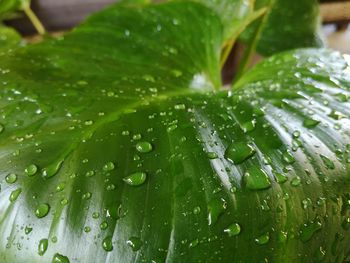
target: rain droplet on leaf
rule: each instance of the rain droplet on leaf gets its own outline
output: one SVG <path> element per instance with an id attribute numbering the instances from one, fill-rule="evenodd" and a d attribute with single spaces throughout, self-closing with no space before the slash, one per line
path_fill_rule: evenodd
<path id="1" fill-rule="evenodd" d="M 139 238 L 135 237 L 131 237 L 127 242 L 127 246 L 128 244 L 134 252 L 138 251 L 141 247 L 142 246 L 142 242 Z"/>
<path id="2" fill-rule="evenodd" d="M 43 203 L 38 205 L 35 211 L 35 215 L 39 218 L 43 218 L 44 217 L 48 214 L 50 210 L 50 206 L 46 203 Z"/>
<path id="3" fill-rule="evenodd" d="M 223 214 L 226 208 L 227 204 L 225 200 L 223 199 L 212 199 L 208 204 L 208 224 L 211 225 L 215 224 L 220 216 Z"/>
<path id="4" fill-rule="evenodd" d="M 271 187 L 271 182 L 269 177 L 265 171 L 258 167 L 252 166 L 254 167 L 250 167 L 244 175 L 244 177 L 245 183 L 247 188 L 253 190 L 261 190 L 266 189 Z"/>
<path id="5" fill-rule="evenodd" d="M 275 177 L 277 182 L 281 184 L 285 183 L 288 179 L 288 177 L 283 174 L 276 172 L 273 173 Z"/>
<path id="6" fill-rule="evenodd" d="M 252 145 L 246 143 L 240 142 L 236 143 L 233 143 L 226 149 L 225 154 L 225 158 L 226 158 L 235 164 L 240 164 L 254 155 L 256 151 L 255 150 Z"/>
<path id="7" fill-rule="evenodd" d="M 207 155 L 209 159 L 217 159 L 218 157 L 218 155 L 214 152 L 208 152 Z"/>
<path id="8" fill-rule="evenodd" d="M 293 164 L 295 161 L 295 159 L 293 155 L 290 151 L 288 151 L 288 150 L 284 152 L 283 155 L 283 160 L 288 164 Z"/>
<path id="9" fill-rule="evenodd" d="M 335 169 L 335 165 L 334 162 L 327 157 L 321 154 L 320 156 L 324 164 L 328 169 L 333 170 Z"/>
<path id="10" fill-rule="evenodd" d="M 108 252 L 112 251 L 113 249 L 112 237 L 110 236 L 108 236 L 103 240 L 102 245 L 103 249 Z"/>
<path id="11" fill-rule="evenodd" d="M 238 223 L 234 223 L 232 224 L 227 228 L 223 231 L 226 233 L 231 237 L 239 235 L 241 231 L 241 227 Z"/>
<path id="12" fill-rule="evenodd" d="M 256 120 L 252 120 L 252 121 L 245 122 L 241 127 L 244 133 L 246 133 L 250 132 L 254 130 L 256 126 Z"/>
<path id="13" fill-rule="evenodd" d="M 306 242 L 310 240 L 314 234 L 322 228 L 322 224 L 319 220 L 315 220 L 302 225 L 301 229 L 300 230 L 300 237 L 301 241 L 305 243 Z"/>
<path id="14" fill-rule="evenodd" d="M 291 181 L 291 185 L 295 187 L 299 186 L 301 183 L 301 178 L 298 176 L 294 177 Z"/>
<path id="15" fill-rule="evenodd" d="M 17 189 L 11 192 L 10 196 L 9 198 L 10 202 L 15 202 L 18 198 L 22 191 L 22 189 L 20 188 Z"/>
<path id="16" fill-rule="evenodd" d="M 58 253 L 56 253 L 53 258 L 52 261 L 52 263 L 70 263 L 69 258 L 65 256 Z"/>
<path id="17" fill-rule="evenodd" d="M 38 250 L 38 254 L 41 256 L 43 256 L 47 250 L 48 246 L 48 239 L 42 239 L 39 241 Z"/>
<path id="18" fill-rule="evenodd" d="M 59 160 L 58 162 L 54 163 L 51 165 L 42 170 L 42 176 L 45 178 L 50 178 L 56 175 L 62 166 L 64 160 Z"/>
<path id="19" fill-rule="evenodd" d="M 11 174 L 7 175 L 5 179 L 8 184 L 12 184 L 16 182 L 17 180 L 17 175 L 13 173 L 9 173 Z"/>
<path id="20" fill-rule="evenodd" d="M 31 177 L 35 175 L 37 173 L 38 169 L 36 165 L 34 164 L 30 164 L 29 166 L 25 168 L 25 172 L 27 176 Z"/>
<path id="21" fill-rule="evenodd" d="M 266 233 L 262 235 L 255 239 L 255 243 L 259 245 L 264 245 L 268 243 L 270 239 L 270 234 L 268 233 Z"/>
<path id="22" fill-rule="evenodd" d="M 304 118 L 303 125 L 304 127 L 309 128 L 313 128 L 317 126 L 320 122 L 320 121 L 310 118 L 306 118 L 305 120 Z"/>
<path id="23" fill-rule="evenodd" d="M 110 171 L 114 170 L 115 168 L 115 164 L 112 162 L 107 162 L 103 167 L 103 171 L 107 172 Z"/>
<path id="24" fill-rule="evenodd" d="M 193 248 L 197 246 L 198 246 L 199 242 L 199 240 L 198 239 L 194 239 L 194 240 L 190 242 L 189 247 L 189 248 Z"/>
<path id="25" fill-rule="evenodd" d="M 152 151 L 153 149 L 153 147 L 151 143 L 144 141 L 142 142 L 140 142 L 136 144 L 136 150 L 141 153 L 148 153 Z"/>
<path id="26" fill-rule="evenodd" d="M 147 174 L 143 172 L 136 172 L 124 178 L 123 177 L 123 181 L 129 185 L 133 186 L 137 186 L 141 185 L 145 182 L 147 178 Z"/>

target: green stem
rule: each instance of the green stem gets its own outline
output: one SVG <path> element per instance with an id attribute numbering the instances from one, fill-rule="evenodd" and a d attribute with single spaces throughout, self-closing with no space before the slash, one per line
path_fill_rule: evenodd
<path id="1" fill-rule="evenodd" d="M 271 0 L 268 8 L 266 8 L 267 12 L 265 12 L 260 20 L 260 22 L 251 40 L 247 46 L 244 52 L 242 60 L 240 63 L 239 67 L 234 80 L 234 83 L 240 79 L 244 74 L 247 70 L 251 63 L 251 60 L 256 50 L 257 45 L 262 33 L 264 27 L 267 21 L 268 15 L 273 5 L 274 0 Z"/>
<path id="2" fill-rule="evenodd" d="M 238 37 L 246 28 L 248 26 L 257 19 L 264 15 L 266 13 L 267 9 L 268 8 L 262 8 L 257 11 L 253 12 L 253 14 L 246 19 L 245 20 L 242 27 L 227 41 L 223 50 L 222 56 L 221 59 L 221 69 L 224 66 L 228 58 L 229 54 L 230 54 L 235 43 Z"/>
<path id="3" fill-rule="evenodd" d="M 46 31 L 43 25 L 35 14 L 29 6 L 25 7 L 24 6 L 23 10 L 35 28 L 40 35 L 44 35 L 46 32 Z"/>

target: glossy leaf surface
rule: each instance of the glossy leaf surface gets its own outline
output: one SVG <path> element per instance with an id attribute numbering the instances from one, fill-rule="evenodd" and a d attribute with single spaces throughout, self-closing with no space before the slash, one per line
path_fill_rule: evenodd
<path id="1" fill-rule="evenodd" d="M 293 1 L 277 0 L 256 0 L 255 9 L 259 9 L 264 7 L 268 7 L 267 17 L 264 23 L 261 35 L 258 43 L 257 50 L 261 55 L 271 55 L 277 52 L 304 47 L 321 47 L 323 44 L 320 28 L 319 3 L 317 0 L 297 0 Z M 257 26 L 255 22 L 242 37 L 245 41 L 249 40 Z"/>
<path id="2" fill-rule="evenodd" d="M 0 54 L 0 108 L 1 112 L 0 157 L 0 261 L 8 262 L 122 262 L 258 262 L 265 259 L 276 262 L 341 261 L 349 252 L 349 159 L 350 69 L 348 57 L 325 50 L 300 50 L 274 56 L 240 79 L 233 92 L 213 90 L 221 88 L 219 59 L 223 40 L 221 21 L 214 12 L 199 4 L 183 2 L 141 7 L 116 6 L 94 16 L 67 36 Z"/>

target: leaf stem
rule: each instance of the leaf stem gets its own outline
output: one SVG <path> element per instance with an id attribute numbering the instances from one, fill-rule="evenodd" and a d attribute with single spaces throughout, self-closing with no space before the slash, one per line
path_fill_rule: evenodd
<path id="1" fill-rule="evenodd" d="M 46 34 L 46 31 L 42 23 L 41 22 L 29 6 L 27 6 L 23 8 L 23 10 L 35 28 L 40 35 L 42 35 Z"/>
<path id="2" fill-rule="evenodd" d="M 228 58 L 229 54 L 230 54 L 235 43 L 240 34 L 245 30 L 248 25 L 249 25 L 257 19 L 264 15 L 267 11 L 267 8 L 262 8 L 257 11 L 254 11 L 252 15 L 245 19 L 242 26 L 239 31 L 236 32 L 226 43 L 223 50 L 221 60 L 221 69 L 224 66 Z"/>

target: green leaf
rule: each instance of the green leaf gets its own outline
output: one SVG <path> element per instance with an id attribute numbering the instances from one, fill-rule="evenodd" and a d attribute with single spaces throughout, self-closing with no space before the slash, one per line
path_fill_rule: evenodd
<path id="1" fill-rule="evenodd" d="M 226 40 L 231 38 L 243 30 L 246 26 L 243 21 L 247 20 L 251 17 L 253 9 L 254 1 L 250 0 L 193 0 L 203 4 L 217 13 L 221 20 L 224 27 L 224 39 Z"/>
<path id="2" fill-rule="evenodd" d="M 29 7 L 31 0 L 1 0 L 0 3 L 0 20 L 4 20 L 2 19 L 7 18 L 12 15 L 13 15 L 13 13 L 19 10 L 24 10 L 24 9 Z"/>
<path id="3" fill-rule="evenodd" d="M 240 79 L 233 91 L 214 91 L 220 88 L 220 55 L 223 38 L 221 21 L 213 12 L 199 4 L 186 1 L 143 7 L 115 6 L 94 16 L 71 33 L 59 39 L 17 49 L 13 52 L 0 55 L 0 168 L 0 262 L 6 262 L 166 262 L 312 262 L 321 257 L 326 262 L 342 261 L 349 253 L 348 219 L 349 215 L 349 119 L 333 116 L 349 116 L 350 73 L 349 58 L 327 50 L 299 50 L 274 56 Z M 225 158 L 226 149 L 234 149 L 238 142 L 241 149 L 249 149 L 243 157 L 230 150 L 231 158 Z M 318 121 L 317 125 L 304 125 L 305 119 Z"/>
<path id="4" fill-rule="evenodd" d="M 323 44 L 322 37 L 320 31 L 319 1 L 315 0 L 297 0 L 293 1 L 277 0 L 256 0 L 255 8 L 259 9 L 263 7 L 267 7 L 271 10 L 267 12 L 268 17 L 264 26 L 257 49 L 258 52 L 263 55 L 271 55 L 278 52 L 303 47 L 321 47 Z M 257 26 L 256 22 L 243 34 L 242 38 L 245 42 L 249 41 Z"/>
<path id="5" fill-rule="evenodd" d="M 14 29 L 1 25 L 1 22 L 0 24 L 0 56 L 3 52 L 7 52 L 10 49 L 16 47 L 21 42 L 21 38 L 20 36 Z"/>

